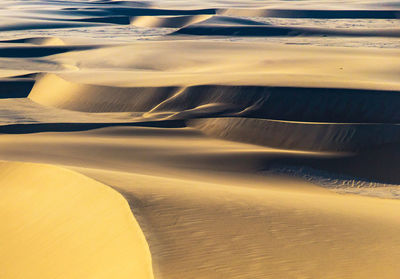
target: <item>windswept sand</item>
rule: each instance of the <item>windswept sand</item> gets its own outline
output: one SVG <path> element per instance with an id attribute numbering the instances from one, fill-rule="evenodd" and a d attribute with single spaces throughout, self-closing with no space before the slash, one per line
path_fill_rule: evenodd
<path id="1" fill-rule="evenodd" d="M 0 277 L 5 278 L 153 278 L 149 248 L 141 229 L 129 209 L 128 203 L 122 196 L 107 186 L 79 174 L 58 167 L 25 163 L 2 162 L 0 166 L 0 203 L 1 207 L 0 216 L 1 223 L 0 232 L 0 256 L 1 260 Z"/>
<path id="2" fill-rule="evenodd" d="M 400 61 L 400 6 L 394 1 L 168 1 L 13 1 L 0 2 L 0 254 L 0 278 L 139 278 L 174 279 L 357 278 L 400 278 Z"/>

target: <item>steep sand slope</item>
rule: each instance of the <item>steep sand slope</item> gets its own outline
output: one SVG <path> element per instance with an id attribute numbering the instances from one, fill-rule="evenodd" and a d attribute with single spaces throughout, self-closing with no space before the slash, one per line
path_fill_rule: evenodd
<path id="1" fill-rule="evenodd" d="M 55 75 L 49 74 L 39 79 L 30 93 L 28 97 L 35 102 L 49 106 L 74 110 L 90 112 L 119 112 L 123 111 L 142 112 L 148 111 L 158 104 L 167 99 L 177 92 L 179 88 L 175 87 L 140 87 L 132 88 L 86 85 L 69 82 Z"/>
<path id="2" fill-rule="evenodd" d="M 0 164 L 0 278 L 62 278 L 253 279 L 400 278 L 400 83 L 399 4 L 392 0 L 287 1 L 283 0 L 162 0 L 158 1 L 82 0 L 6 0 L 0 4 L 0 160 L 9 160 Z"/>
<path id="3" fill-rule="evenodd" d="M 188 122 L 190 126 L 199 129 L 208 135 L 221 138 L 285 149 L 298 150 L 329 151 L 346 151 L 355 152 L 373 147 L 391 143 L 398 143 L 400 138 L 400 126 L 397 124 L 379 124 L 357 123 L 330 123 L 286 121 L 259 119 L 252 119 L 236 117 L 226 117 L 222 118 L 215 118 L 199 119 Z"/>
<path id="4" fill-rule="evenodd" d="M 384 200 L 352 196 L 344 196 L 319 191 L 298 181 L 283 180 L 279 181 L 241 180 L 231 176 L 219 183 L 202 183 L 198 181 L 180 180 L 92 170 L 82 170 L 87 174 L 117 187 L 130 201 L 148 238 L 153 257 L 157 266 L 155 275 L 164 278 L 323 278 L 397 278 L 400 272 L 397 262 L 400 258 L 399 216 L 400 202 L 392 200 Z"/>
<path id="5" fill-rule="evenodd" d="M 128 201 L 149 243 L 156 278 L 219 278 L 226 276 L 233 278 L 296 278 L 300 277 L 321 278 L 396 278 L 400 273 L 397 263 L 399 259 L 400 203 L 396 200 L 389 200 L 340 195 L 294 179 L 254 176 L 266 164 L 265 158 L 290 157 L 300 161 L 302 157 L 327 159 L 336 157 L 328 154 L 308 154 L 284 151 L 209 139 L 190 129 L 109 128 L 89 132 L 69 133 L 44 133 L 28 135 L 2 135 L 2 158 L 44 162 L 66 165 L 113 187 L 122 193 Z M 38 176 L 43 174 L 35 169 Z"/>
<path id="6" fill-rule="evenodd" d="M 152 27 L 175 28 L 179 28 L 209 19 L 212 16 L 208 15 L 194 15 L 192 16 L 188 16 L 166 17 L 143 16 L 137 16 L 132 18 L 130 23 L 136 26 L 141 27 Z"/>
<path id="7" fill-rule="evenodd" d="M 0 165 L 0 263 L 0 278 L 7 278 L 149 278 L 153 278 L 149 248 L 142 232 L 123 197 L 109 187 L 74 172 L 53 166 L 22 163 L 2 163 Z"/>

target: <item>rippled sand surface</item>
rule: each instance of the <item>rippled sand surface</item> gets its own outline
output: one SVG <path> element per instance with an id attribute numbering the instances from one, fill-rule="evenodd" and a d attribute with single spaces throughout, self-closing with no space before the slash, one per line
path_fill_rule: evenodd
<path id="1" fill-rule="evenodd" d="M 159 279 L 352 278 L 400 278 L 400 237 L 400 4 L 396 1 L 246 1 L 214 0 L 196 1 L 170 0 L 148 1 L 8 0 L 0 4 L 0 278 L 154 278 Z"/>

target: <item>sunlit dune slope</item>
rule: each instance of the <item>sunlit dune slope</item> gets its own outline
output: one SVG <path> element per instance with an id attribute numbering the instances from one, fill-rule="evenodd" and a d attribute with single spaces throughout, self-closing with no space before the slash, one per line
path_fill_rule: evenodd
<path id="1" fill-rule="evenodd" d="M 400 259 L 400 203 L 396 200 L 385 200 L 355 196 L 346 196 L 324 191 L 296 180 L 284 179 L 248 180 L 231 175 L 212 183 L 204 183 L 198 180 L 166 179 L 153 174 L 149 176 L 99 170 L 79 169 L 84 173 L 117 188 L 132 203 L 132 207 L 147 237 L 156 267 L 154 275 L 158 278 L 198 278 L 217 279 L 226 277 L 238 279 L 261 278 L 342 278 L 346 279 L 383 278 L 397 278 L 400 274 L 400 270 L 397 263 Z M 211 172 L 206 178 L 211 179 Z"/>
<path id="2" fill-rule="evenodd" d="M 131 24 L 141 27 L 153 27 L 174 28 L 178 28 L 206 20 L 212 16 L 208 15 L 192 15 L 190 16 L 165 17 L 143 16 L 139 16 L 131 18 Z"/>
<path id="3" fill-rule="evenodd" d="M 219 278 L 226 276 L 233 278 L 296 278 L 300 277 L 321 278 L 396 278 L 400 273 L 397 263 L 399 259 L 400 205 L 397 200 L 387 200 L 348 195 L 340 195 L 295 179 L 254 176 L 245 176 L 266 164 L 260 161 L 263 153 L 272 160 L 279 156 L 301 160 L 302 156 L 312 156 L 272 150 L 267 154 L 266 148 L 208 139 L 189 129 L 155 129 L 109 128 L 88 132 L 56 134 L 39 133 L 32 135 L 2 136 L 9 154 L 2 152 L 2 157 L 16 158 L 62 164 L 113 187 L 127 199 L 146 237 L 151 252 L 156 278 Z M 148 267 L 149 260 L 134 261 L 143 247 L 135 242 L 141 237 L 133 237 L 135 230 L 128 233 L 129 239 L 118 229 L 120 222 L 117 214 L 111 214 L 119 206 L 107 198 L 112 190 L 94 181 L 55 167 L 8 163 L 2 165 L 2 185 L 11 185 L 1 198 L 11 200 L 4 206 L 13 209 L 19 193 L 32 193 L 31 186 L 43 187 L 39 193 L 28 199 L 42 202 L 29 209 L 29 214 L 34 214 L 35 225 L 47 232 L 47 239 L 67 239 L 69 250 L 80 239 L 85 242 L 76 244 L 91 259 L 85 263 L 91 271 L 108 266 L 92 263 L 101 255 L 108 264 L 141 264 Z M 118 253 L 107 246 L 101 248 L 109 257 L 100 253 L 90 254 L 91 240 L 102 243 L 111 239 L 106 237 L 109 229 L 116 233 L 124 245 L 118 247 Z M 82 203 L 67 204 L 63 225 L 57 226 L 61 217 L 49 220 L 49 201 L 61 211 L 72 187 L 71 197 L 86 197 Z M 107 193 L 96 207 L 91 203 L 94 194 L 83 186 L 104 189 Z M 25 243 L 21 236 L 20 246 L 12 246 L 13 252 L 23 248 L 26 255 L 36 255 L 40 249 Z M 61 199 L 44 180 L 48 178 L 63 182 Z M 34 183 L 27 188 L 20 189 L 29 174 Z M 97 224 L 92 214 L 88 217 L 84 213 L 93 211 L 101 205 L 101 209 L 93 213 L 102 225 Z M 51 272 L 57 267 L 55 255 L 47 272 Z M 63 263 L 67 262 L 71 253 L 63 251 Z M 44 246 L 41 239 L 40 245 L 57 252 L 58 246 Z M 77 234 L 75 239 L 67 238 L 71 230 Z M 14 229 L 12 236 L 6 235 L 5 239 L 13 239 L 17 236 Z M 135 241 L 134 250 L 128 250 L 130 241 Z M 35 232 L 31 225 L 24 235 Z M 27 256 L 22 258 L 24 264 L 31 259 Z M 40 198 L 51 194 L 52 200 Z M 67 222 L 72 222 L 86 218 L 75 225 Z M 76 263 L 75 272 L 80 272 L 80 266 Z M 38 215 L 37 210 L 43 210 L 45 215 Z M 90 233 L 82 234 L 89 225 Z M 119 257 L 131 258 L 128 263 Z M 65 278 L 79 278 L 69 274 Z M 129 221 L 135 220 L 128 213 Z M 28 147 L 37 151 L 30 153 Z M 76 185 L 69 181 L 76 179 Z M 74 261 L 82 258 L 75 256 Z"/>
<path id="4" fill-rule="evenodd" d="M 159 122 L 158 126 L 169 126 L 168 122 L 174 121 L 176 126 L 189 126 L 199 129 L 205 134 L 217 137 L 278 148 L 301 150 L 324 151 L 356 151 L 383 144 L 398 142 L 400 137 L 400 128 L 398 124 L 400 117 L 398 107 L 400 100 L 398 91 L 333 88 L 232 85 L 208 85 L 180 87 L 176 86 L 132 87 L 107 86 L 86 84 L 68 81 L 54 74 L 48 74 L 39 78 L 28 95 L 30 110 L 39 109 L 55 116 L 50 120 L 35 115 L 36 119 L 54 124 L 57 115 L 68 115 L 68 123 L 103 123 L 103 127 L 118 122 L 133 125 L 153 121 Z M 114 112 L 115 114 L 83 114 L 79 112 Z M 28 116 L 28 102 L 19 113 Z M 130 111 L 131 115 L 116 114 Z M 46 107 L 35 106 L 35 102 Z M 102 127 L 95 124 L 92 128 Z M 2 132 L 8 132 L 3 127 Z M 69 129 L 66 125 L 64 131 Z M 64 130 L 60 125 L 59 130 Z"/>
<path id="5" fill-rule="evenodd" d="M 142 232 L 131 212 L 125 199 L 115 191 L 100 183 L 72 171 L 48 165 L 2 162 L 0 168 L 0 278 L 69 278 L 153 278 L 149 248 Z"/>
<path id="6" fill-rule="evenodd" d="M 398 78 L 398 68 L 400 53 L 397 49 L 353 48 L 321 47 L 302 45 L 273 44 L 266 41 L 228 41 L 220 42 L 193 37 L 180 40 L 146 41 L 138 41 L 133 44 L 112 46 L 86 50 L 73 49 L 74 51 L 61 53 L 47 58 L 54 63 L 75 65 L 80 71 L 64 71 L 60 73 L 62 78 L 75 82 L 87 84 L 99 84 L 112 86 L 135 87 L 212 85 L 245 85 L 311 87 L 395 90 L 400 90 Z"/>
<path id="7" fill-rule="evenodd" d="M 400 6 L 397 0 L 236 0 L 7 0 L 0 3 L 0 161 L 0 180 L 0 279 L 270 279 L 400 279 L 400 63 Z"/>
<path id="8" fill-rule="evenodd" d="M 55 75 L 49 74 L 39 79 L 30 93 L 28 97 L 35 102 L 49 106 L 74 110 L 91 112 L 134 111 L 148 111 L 161 102 L 173 95 L 179 89 L 176 87 L 141 87 L 131 88 L 103 86 L 87 85 L 69 82 Z"/>

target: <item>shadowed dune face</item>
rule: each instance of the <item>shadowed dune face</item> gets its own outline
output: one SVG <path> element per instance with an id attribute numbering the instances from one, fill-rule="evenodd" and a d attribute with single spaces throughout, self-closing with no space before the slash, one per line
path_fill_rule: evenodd
<path id="1" fill-rule="evenodd" d="M 0 99 L 7 98 L 27 98 L 34 84 L 34 80 L 29 78 L 25 79 L 18 79 L 13 78 L 15 79 L 4 79 L 0 80 Z"/>
<path id="2" fill-rule="evenodd" d="M 398 218 L 397 201 L 338 195 L 296 180 L 239 176 L 231 173 L 233 167 L 242 172 L 249 168 L 257 169 L 257 154 L 266 153 L 265 149 L 251 146 L 208 139 L 189 129 L 139 129 L 115 128 L 75 134 L 37 134 L 9 139 L 3 135 L 2 139 L 9 154 L 2 153 L 2 158 L 18 158 L 18 147 L 21 156 L 28 160 L 39 160 L 73 166 L 80 166 L 76 170 L 114 187 L 128 200 L 147 238 L 154 262 L 156 278 L 196 277 L 219 278 L 226 275 L 236 278 L 262 277 L 301 276 L 306 275 L 318 278 L 330 270 L 333 277 L 346 277 L 349 271 L 354 279 L 371 275 L 394 279 L 397 273 Z M 220 167 L 228 171 L 226 176 L 220 177 L 211 169 Z M 270 149 L 270 157 L 286 155 Z M 189 176 L 175 172 L 184 168 L 189 169 Z M 286 157 L 301 158 L 302 154 L 287 153 Z M 202 169 L 206 172 L 198 173 L 199 179 L 192 180 L 193 174 Z M 235 155 L 221 161 L 223 153 Z M 389 264 L 383 273 L 380 267 L 384 263 Z M 140 173 L 147 172 L 147 176 L 133 173 L 132 169 Z M 181 155 L 180 167 L 176 167 Z M 168 174 L 170 178 L 161 177 Z M 14 141 L 14 149 L 10 143 Z"/>
<path id="3" fill-rule="evenodd" d="M 54 75 L 48 75 L 39 79 L 30 93 L 28 97 L 35 102 L 49 106 L 73 110 L 91 112 L 121 112 L 125 111 L 138 112 L 145 112 L 172 96 L 179 88 L 175 87 L 133 88 L 113 87 L 77 84 L 66 81 Z"/>
<path id="4" fill-rule="evenodd" d="M 48 56 L 65 52 L 72 51 L 90 49 L 94 47 L 86 46 L 53 46 L 49 47 L 47 46 L 29 47 L 26 46 L 22 47 L 0 47 L 0 57 L 11 58 L 34 58 Z"/>
<path id="5" fill-rule="evenodd" d="M 77 36 L 69 35 L 72 39 L 79 37 L 87 40 L 87 36 L 99 40 L 100 36 L 119 38 L 120 40 L 129 41 L 145 38 L 151 38 L 152 33 L 165 34 L 179 34 L 205 36 L 244 37 L 281 37 L 277 40 L 285 40 L 294 37 L 323 37 L 330 36 L 335 41 L 341 43 L 336 37 L 363 37 L 367 38 L 380 37 L 375 42 L 381 47 L 385 47 L 388 43 L 394 44 L 399 35 L 398 23 L 400 19 L 400 15 L 397 4 L 387 1 L 378 4 L 372 1 L 358 1 L 328 2 L 318 3 L 314 1 L 210 1 L 198 3 L 194 1 L 111 1 L 14 1 L 9 2 L 0 13 L 4 17 L 4 21 L 0 21 L 0 30 L 5 32 L 4 36 L 14 38 L 28 30 L 39 35 L 47 34 L 54 37 L 67 36 L 71 32 Z M 321 28 L 309 28 L 305 26 L 281 26 L 270 22 L 265 27 L 265 20 L 275 19 L 301 19 L 314 21 L 323 20 L 331 20 L 334 24 L 327 24 Z M 337 20 L 343 20 L 348 27 L 356 20 L 363 22 L 360 29 L 354 27 L 349 30 L 334 28 Z M 370 25 L 371 21 L 376 22 L 384 22 L 385 28 L 363 28 Z M 318 38 L 310 42 L 305 40 L 307 44 L 320 44 L 324 41 Z M 7 10 L 12 11 L 16 16 L 8 20 Z M 357 43 L 368 46 L 368 41 Z M 168 31 L 155 30 L 172 28 Z M 121 32 L 122 25 L 127 27 Z M 308 25 L 305 20 L 301 25 Z M 146 27 L 144 31 L 140 29 Z"/>
<path id="6" fill-rule="evenodd" d="M 0 3 L 0 160 L 8 160 L 0 163 L 0 278 L 123 278 L 192 279 L 361 278 L 398 279 L 400 254 L 400 80 L 399 1 L 356 0 L 352 1 L 216 0 L 193 1 L 173 0 L 136 1 L 104 0 L 8 0 Z"/>
<path id="7" fill-rule="evenodd" d="M 399 10 L 370 10 L 366 9 L 360 10 L 355 10 L 337 9 L 333 10 L 327 9 L 328 10 L 310 9 L 265 9 L 267 10 L 259 9 L 228 9 L 222 12 L 223 14 L 241 16 L 260 16 L 267 17 L 290 18 L 303 18 L 326 19 L 340 19 L 344 18 L 353 19 L 358 19 L 362 18 L 371 19 L 396 19 L 400 18 Z"/>
<path id="8" fill-rule="evenodd" d="M 61 45 L 65 45 L 65 44 L 60 38 L 44 37 L 39 37 L 35 38 L 29 38 L 10 40 L 5 40 L 0 42 L 3 43 L 14 43 L 18 44 L 19 43 L 24 44 L 43 45 L 50 45 L 54 46 Z"/>
<path id="9" fill-rule="evenodd" d="M 187 125 L 196 128 L 211 136 L 284 149 L 320 151 L 345 151 L 356 152 L 370 147 L 399 141 L 400 137 L 398 124 L 400 115 L 398 115 L 399 93 L 395 91 L 363 90 L 347 89 L 256 86 L 220 86 L 216 85 L 180 87 L 119 87 L 88 85 L 70 82 L 54 75 L 47 75 L 38 79 L 28 97 L 36 103 L 51 107 L 87 112 L 131 112 L 131 118 L 126 116 L 107 121 L 111 125 L 119 124 L 142 125 L 159 122 L 158 126 L 179 125 Z M 91 124 L 90 120 L 98 122 L 95 118 L 85 118 L 87 128 L 97 128 L 107 126 L 100 124 Z M 82 125 L 82 129 L 87 129 L 78 119 L 84 115 L 76 112 L 74 123 Z M 38 131 L 42 131 L 38 125 Z"/>
<path id="10" fill-rule="evenodd" d="M 217 137 L 263 145 L 287 149 L 322 151 L 358 151 L 388 143 L 399 142 L 400 137 L 398 124 L 353 124 L 300 122 L 280 121 L 256 119 L 236 118 L 219 118 L 189 121 L 189 125 L 199 129 L 206 134 Z"/>
<path id="11" fill-rule="evenodd" d="M 28 97 L 35 102 L 43 105 L 80 111 L 99 112 L 116 112 L 120 111 L 143 112 L 150 112 L 146 115 L 153 115 L 177 112 L 188 112 L 182 119 L 191 118 L 190 111 L 209 105 L 215 108 L 214 112 L 220 112 L 223 116 L 226 106 L 230 107 L 228 114 L 247 117 L 297 121 L 345 123 L 399 123 L 400 117 L 397 108 L 400 102 L 399 91 L 373 90 L 362 90 L 331 88 L 273 87 L 269 86 L 228 86 L 216 85 L 180 87 L 165 86 L 153 87 L 119 87 L 88 85 L 70 82 L 54 75 L 47 75 L 38 79 Z M 199 113 L 198 117 L 207 117 L 207 110 L 203 114 Z M 174 119 L 179 115 L 173 114 Z"/>
<path id="12" fill-rule="evenodd" d="M 247 36 L 245 37 L 258 36 L 264 37 L 273 36 L 324 36 L 322 37 L 330 36 L 340 36 L 344 37 L 348 36 L 353 37 L 393 37 L 397 38 L 400 37 L 400 30 L 387 30 L 383 29 L 369 30 L 331 30 L 312 28 L 283 27 L 269 26 L 254 26 L 250 27 L 224 26 L 212 26 L 191 26 L 178 30 L 173 34 L 178 34 L 210 36 Z"/>

